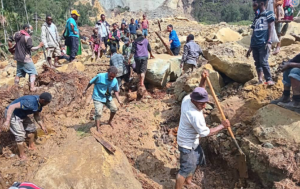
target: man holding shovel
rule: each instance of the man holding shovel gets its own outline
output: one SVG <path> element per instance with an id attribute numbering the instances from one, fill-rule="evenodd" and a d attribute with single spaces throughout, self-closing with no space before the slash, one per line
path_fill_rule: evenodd
<path id="1" fill-rule="evenodd" d="M 178 148 L 180 152 L 180 169 L 177 175 L 176 182 L 176 189 L 181 189 L 184 185 L 188 185 L 193 186 L 192 179 L 194 173 L 198 165 L 205 165 L 205 157 L 202 149 L 199 143 L 199 137 L 203 137 L 215 135 L 220 131 L 229 127 L 230 127 L 230 122 L 227 120 L 222 121 L 222 124 L 218 126 L 213 128 L 209 128 L 206 126 L 205 119 L 203 113 L 203 109 L 205 108 L 205 104 L 209 101 L 207 92 L 205 89 L 205 85 L 206 80 L 209 75 L 207 71 L 204 71 L 202 75 L 201 81 L 199 87 L 195 88 L 193 92 L 185 97 L 182 102 L 180 122 L 178 130 L 177 140 L 178 144 Z"/>

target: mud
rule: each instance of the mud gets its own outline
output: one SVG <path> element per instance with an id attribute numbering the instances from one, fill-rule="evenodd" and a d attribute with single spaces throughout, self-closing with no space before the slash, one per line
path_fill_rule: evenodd
<path id="1" fill-rule="evenodd" d="M 67 72 L 58 72 L 44 65 L 37 79 L 38 93 L 30 93 L 26 84 L 19 86 L 1 86 L 0 91 L 0 124 L 4 122 L 3 115 L 5 107 L 16 98 L 29 94 L 39 94 L 45 91 L 50 92 L 54 98 L 50 105 L 43 109 L 43 119 L 49 131 L 47 136 L 39 128 L 36 136 L 37 142 L 37 151 L 26 151 L 29 159 L 25 162 L 19 162 L 14 137 L 8 132 L 0 133 L 0 171 L 7 187 L 15 181 L 30 181 L 39 183 L 44 188 L 78 188 L 89 187 L 84 181 L 87 175 L 92 174 L 89 178 L 95 179 L 91 183 L 103 183 L 90 188 L 120 188 L 122 180 L 113 174 L 127 175 L 127 180 L 132 180 L 135 188 L 153 189 L 172 189 L 175 184 L 175 177 L 179 168 L 179 154 L 176 139 L 180 116 L 180 101 L 175 94 L 180 80 L 183 86 L 188 83 L 199 84 L 190 80 L 191 75 L 186 74 L 173 83 L 169 83 L 163 88 L 156 88 L 146 83 L 147 91 L 138 89 L 136 76 L 130 85 L 124 87 L 121 92 L 121 99 L 124 103 L 124 107 L 120 107 L 114 120 L 115 127 L 113 130 L 107 123 L 110 111 L 105 107 L 101 121 L 101 131 L 104 137 L 117 148 L 117 161 L 105 151 L 91 136 L 90 128 L 94 126 L 94 108 L 91 97 L 92 89 L 85 96 L 81 95 L 89 80 L 98 73 L 105 72 L 109 66 L 109 59 L 105 57 L 96 61 L 91 61 L 91 52 L 85 49 L 82 55 L 77 58 L 84 66 L 84 72 L 80 72 L 71 66 Z M 273 127 L 298 129 L 296 124 L 298 114 L 294 113 L 289 120 L 280 116 L 293 114 L 290 112 L 284 112 L 275 106 L 266 111 L 261 107 L 266 108 L 270 101 L 281 96 L 283 87 L 280 75 L 275 71 L 281 60 L 293 57 L 300 49 L 295 45 L 283 48 L 278 57 L 271 56 L 272 72 L 277 82 L 276 86 L 256 85 L 254 79 L 244 84 L 233 81 L 220 72 L 216 73 L 220 75 L 224 85 L 220 85 L 218 96 L 225 110 L 226 115 L 233 122 L 232 129 L 238 142 L 247 156 L 247 162 L 249 174 L 249 179 L 240 179 L 238 174 L 236 157 L 238 152 L 233 142 L 227 132 L 223 131 L 214 136 L 201 139 L 201 144 L 206 154 L 207 166 L 197 169 L 193 181 L 200 188 L 246 188 L 250 189 L 271 188 L 279 189 L 286 188 L 300 188 L 300 158 L 299 143 L 296 137 L 276 137 L 266 125 L 267 122 Z M 173 24 L 182 39 L 191 32 L 195 34 L 203 48 L 212 48 L 220 43 L 213 34 L 223 27 L 228 27 L 235 31 L 242 29 L 247 33 L 247 27 L 230 26 L 224 23 L 212 26 L 205 26 L 189 21 L 182 21 L 172 18 L 161 20 L 163 29 L 168 24 Z M 204 111 L 206 121 L 209 127 L 217 126 L 220 121 L 214 102 L 211 98 Z M 161 54 L 165 52 L 164 48 L 151 32 L 149 39 L 153 45 L 156 53 Z M 225 55 L 229 57 L 235 56 L 229 50 Z M 290 136 L 290 132 L 285 132 L 282 136 Z M 94 172 L 93 166 L 102 172 Z M 275 123 L 271 122 L 276 112 Z M 130 188 L 130 183 L 121 187 Z M 167 40 L 167 34 L 161 35 Z M 98 158 L 100 167 L 96 166 Z M 88 27 L 84 32 L 88 35 Z M 64 175 L 57 179 L 58 174 Z M 9 78 L 14 74 L 5 76 Z"/>

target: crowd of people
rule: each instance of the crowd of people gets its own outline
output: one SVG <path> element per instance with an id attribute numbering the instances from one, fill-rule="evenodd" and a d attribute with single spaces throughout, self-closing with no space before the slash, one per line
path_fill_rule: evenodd
<path id="1" fill-rule="evenodd" d="M 123 105 L 119 97 L 119 92 L 123 82 L 129 82 L 134 72 L 138 74 L 140 87 L 144 87 L 145 76 L 149 57 L 154 58 L 148 38 L 149 32 L 149 22 L 145 14 L 141 20 L 131 18 L 129 25 L 124 18 L 119 26 L 116 22 L 111 25 L 107 22 L 103 13 L 100 20 L 96 23 L 89 40 L 93 58 L 99 59 L 104 55 L 110 58 L 110 67 L 106 73 L 100 73 L 91 80 L 83 92 L 84 96 L 90 87 L 94 84 L 93 97 L 95 109 L 95 122 L 98 132 L 101 132 L 101 118 L 104 105 L 111 111 L 108 125 L 114 126 L 112 121 L 118 110 L 117 106 L 112 99 L 114 94 L 120 106 Z M 20 78 L 29 75 L 30 90 L 34 92 L 38 89 L 34 85 L 37 72 L 31 58 L 31 52 L 45 46 L 47 53 L 47 62 L 51 68 L 60 67 L 59 60 L 63 58 L 73 62 L 81 51 L 79 30 L 76 22 L 81 15 L 74 9 L 67 21 L 63 35 L 65 41 L 66 51 L 61 43 L 61 39 L 51 16 L 46 16 L 46 21 L 42 26 L 41 43 L 33 48 L 31 35 L 33 31 L 31 25 L 24 24 L 23 29 L 10 38 L 9 43 L 10 50 L 14 53 L 14 58 L 17 62 L 17 71 L 15 79 L 15 84 L 19 83 Z M 210 75 L 204 70 L 199 87 L 195 88 L 191 94 L 183 98 L 181 109 L 181 114 L 177 138 L 180 155 L 180 168 L 176 180 L 176 189 L 180 189 L 185 185 L 193 185 L 192 178 L 197 166 L 205 164 L 205 157 L 198 138 L 214 135 L 230 126 L 230 121 L 224 120 L 218 127 L 208 128 L 205 122 L 203 111 L 205 105 L 209 100 L 205 85 L 206 79 Z M 271 74 L 268 59 L 272 46 L 273 27 L 275 27 L 279 38 L 286 32 L 287 23 L 281 30 L 278 10 L 275 17 L 273 12 L 266 8 L 267 0 L 254 0 L 252 5 L 256 16 L 252 26 L 253 33 L 249 50 L 245 56 L 249 57 L 252 51 L 257 72 L 259 84 L 263 84 L 263 75 L 267 85 L 275 85 Z M 32 95 L 24 96 L 13 101 L 5 110 L 6 121 L 0 129 L 5 131 L 9 129 L 15 136 L 21 159 L 25 160 L 24 146 L 25 138 L 29 137 L 29 149 L 35 149 L 33 133 L 37 131 L 35 125 L 28 115 L 33 114 L 36 121 L 44 132 L 48 132 L 40 117 L 40 113 L 45 105 L 50 104 L 52 95 L 46 92 L 39 95 Z M 300 108 L 300 54 L 288 62 L 284 62 L 278 69 L 283 72 L 284 88 L 282 98 L 271 102 L 290 109 Z M 203 55 L 202 50 L 194 40 L 194 36 L 190 33 L 187 37 L 182 53 L 182 61 L 180 65 L 184 72 L 194 72 L 199 64 L 199 57 Z M 181 44 L 172 25 L 168 25 L 165 32 L 169 32 L 169 43 L 170 49 L 175 56 L 179 55 L 181 50 Z M 276 48 L 274 54 L 279 54 L 280 44 Z M 120 50 L 120 40 L 125 44 Z M 55 58 L 52 65 L 51 58 Z M 291 100 L 291 87 L 293 91 Z M 278 1 L 277 11 L 280 3 Z"/>

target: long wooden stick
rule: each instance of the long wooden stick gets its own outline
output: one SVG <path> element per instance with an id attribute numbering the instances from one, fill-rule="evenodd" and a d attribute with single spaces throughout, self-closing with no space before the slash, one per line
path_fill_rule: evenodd
<path id="1" fill-rule="evenodd" d="M 94 127 L 93 127 L 90 129 L 91 133 L 98 142 L 109 151 L 113 154 L 115 153 L 116 149 L 107 141 L 98 133 Z"/>
<path id="2" fill-rule="evenodd" d="M 158 21 L 158 25 L 161 32 L 162 30 L 161 29 L 161 25 L 159 20 Z"/>
<path id="3" fill-rule="evenodd" d="M 221 114 L 223 120 L 227 120 L 226 119 L 225 115 L 221 107 L 216 95 L 212 85 L 209 78 L 207 76 L 206 80 L 212 93 L 212 95 L 216 103 L 218 109 Z M 241 154 L 243 154 L 244 156 L 244 154 L 237 142 L 235 137 L 231 129 L 231 127 L 228 127 L 227 129 L 234 142 L 240 153 Z"/>
<path id="4" fill-rule="evenodd" d="M 168 46 L 164 41 L 161 36 L 160 36 L 158 32 L 155 32 L 158 37 L 161 41 L 167 50 L 168 54 L 170 54 L 171 56 L 175 56 L 174 55 Z"/>

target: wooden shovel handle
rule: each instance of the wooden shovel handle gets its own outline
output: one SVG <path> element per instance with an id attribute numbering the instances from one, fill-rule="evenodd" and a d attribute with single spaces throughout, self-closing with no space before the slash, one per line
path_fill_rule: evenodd
<path id="1" fill-rule="evenodd" d="M 214 90 L 209 78 L 207 76 L 206 80 L 212 93 L 212 95 L 214 99 L 219 111 L 221 114 L 223 120 L 227 120 L 226 119 L 225 115 L 221 107 L 217 97 Z M 231 129 L 231 127 L 229 127 L 227 128 L 229 133 L 234 140 L 235 138 L 235 137 Z"/>

